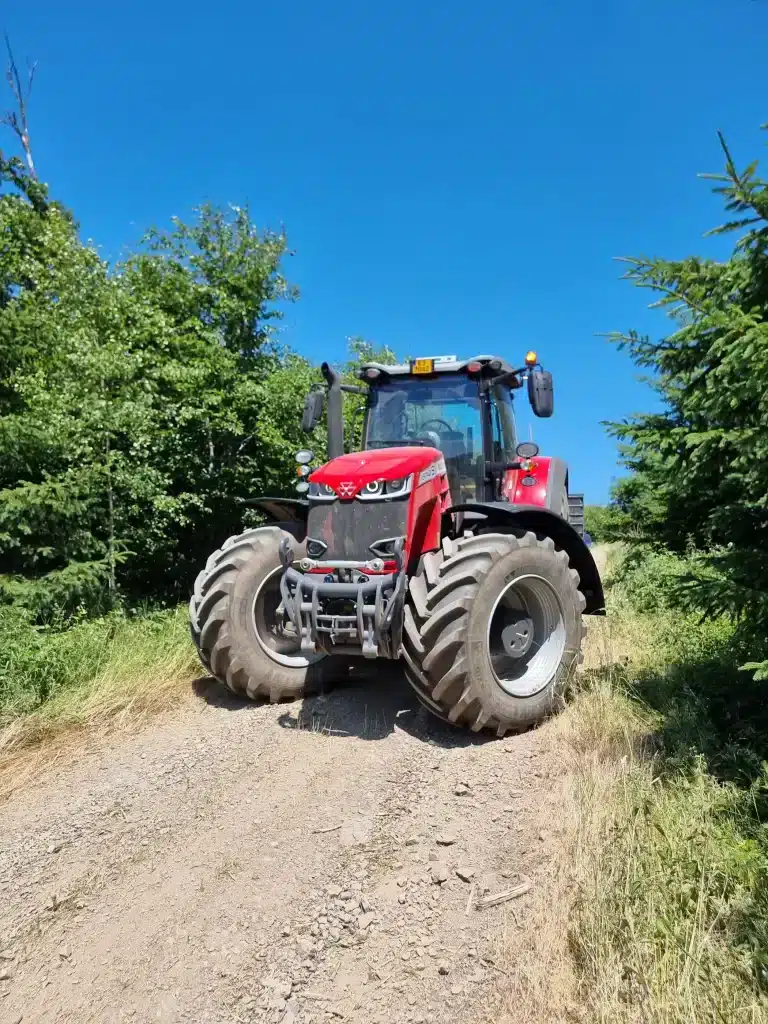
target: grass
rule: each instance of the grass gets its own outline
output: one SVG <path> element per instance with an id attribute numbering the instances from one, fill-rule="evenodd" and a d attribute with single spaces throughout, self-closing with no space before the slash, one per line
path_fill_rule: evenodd
<path id="1" fill-rule="evenodd" d="M 59 741 L 85 729 L 96 732 L 132 727 L 177 703 L 188 690 L 189 683 L 200 671 L 189 636 L 186 608 L 173 611 L 127 617 L 116 614 L 81 623 L 61 633 L 36 630 L 26 619 L 3 608 L 0 617 L 0 791 L 15 778 L 18 785 L 23 762 L 25 771 L 32 763 L 27 755 L 31 749 L 41 751 L 48 760 Z"/>
<path id="2" fill-rule="evenodd" d="M 540 934 L 553 943 L 561 960 L 529 980 L 528 993 L 546 1008 L 542 1019 L 648 1024 L 744 1024 L 768 1021 L 768 840 L 765 762 L 768 746 L 763 695 L 737 666 L 741 655 L 732 627 L 722 622 L 702 623 L 669 611 L 637 613 L 620 588 L 613 590 L 609 619 L 591 622 L 585 671 L 570 707 L 543 734 L 569 764 L 563 806 L 568 830 L 552 892 L 540 909 Z M 743 712 L 761 706 L 757 719 Z"/>

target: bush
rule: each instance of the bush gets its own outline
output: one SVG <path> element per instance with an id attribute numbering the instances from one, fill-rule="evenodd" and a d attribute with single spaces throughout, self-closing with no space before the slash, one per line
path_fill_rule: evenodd
<path id="1" fill-rule="evenodd" d="M 661 609 L 671 610 L 679 608 L 679 594 L 684 582 L 691 574 L 706 571 L 712 572 L 711 568 L 703 566 L 701 560 L 695 555 L 685 557 L 666 551 L 637 546 L 627 548 L 611 570 L 610 579 L 616 602 L 627 603 L 638 612 L 655 612 Z"/>

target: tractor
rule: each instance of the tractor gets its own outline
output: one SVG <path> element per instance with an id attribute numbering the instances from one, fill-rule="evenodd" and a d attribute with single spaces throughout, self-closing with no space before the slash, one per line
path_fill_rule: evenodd
<path id="1" fill-rule="evenodd" d="M 569 493 L 568 468 L 561 458 L 540 456 L 537 444 L 516 439 L 513 398 L 525 385 L 534 415 L 549 418 L 554 406 L 552 376 L 530 351 L 519 369 L 494 356 L 417 358 L 401 365 L 364 364 L 359 371 L 360 384 L 346 383 L 327 362 L 321 366 L 324 383 L 306 396 L 302 429 L 313 433 L 327 409 L 328 461 L 314 469 L 311 450 L 297 452 L 297 496 L 253 499 L 267 524 L 228 539 L 198 575 L 190 605 L 191 632 L 204 666 L 239 696 L 275 701 L 299 698 L 345 676 L 360 659 L 398 659 L 419 700 L 434 714 L 455 725 L 502 736 L 535 726 L 559 706 L 568 682 L 582 658 L 583 614 L 605 614 L 601 578 L 583 535 L 583 496 Z M 362 451 L 344 453 L 344 392 L 363 394 Z"/>

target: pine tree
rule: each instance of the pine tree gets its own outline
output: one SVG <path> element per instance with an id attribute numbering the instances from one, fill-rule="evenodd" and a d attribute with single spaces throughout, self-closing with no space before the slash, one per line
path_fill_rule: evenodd
<path id="1" fill-rule="evenodd" d="M 614 502 L 621 515 L 618 533 L 675 550 L 699 552 L 702 571 L 685 579 L 679 598 L 709 615 L 726 613 L 740 620 L 759 650 L 768 632 L 768 183 L 758 175 L 756 162 L 739 171 L 722 136 L 725 173 L 705 176 L 717 182 L 715 190 L 723 199 L 729 219 L 712 233 L 740 233 L 730 258 L 723 262 L 692 257 L 683 260 L 631 259 L 627 277 L 637 286 L 650 289 L 660 296 L 653 305 L 665 310 L 674 323 L 674 331 L 658 341 L 632 333 L 613 336 L 639 366 L 652 370 L 652 383 L 665 405 L 663 413 L 638 416 L 609 428 L 622 444 L 622 456 L 632 474 L 615 489 Z"/>

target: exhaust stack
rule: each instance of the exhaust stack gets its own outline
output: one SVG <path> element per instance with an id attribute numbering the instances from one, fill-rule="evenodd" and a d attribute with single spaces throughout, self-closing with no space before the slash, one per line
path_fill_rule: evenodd
<path id="1" fill-rule="evenodd" d="M 329 461 L 344 454 L 343 415 L 343 402 L 341 377 L 326 361 L 321 364 L 321 372 L 328 386 L 327 409 L 328 442 L 327 447 Z"/>

